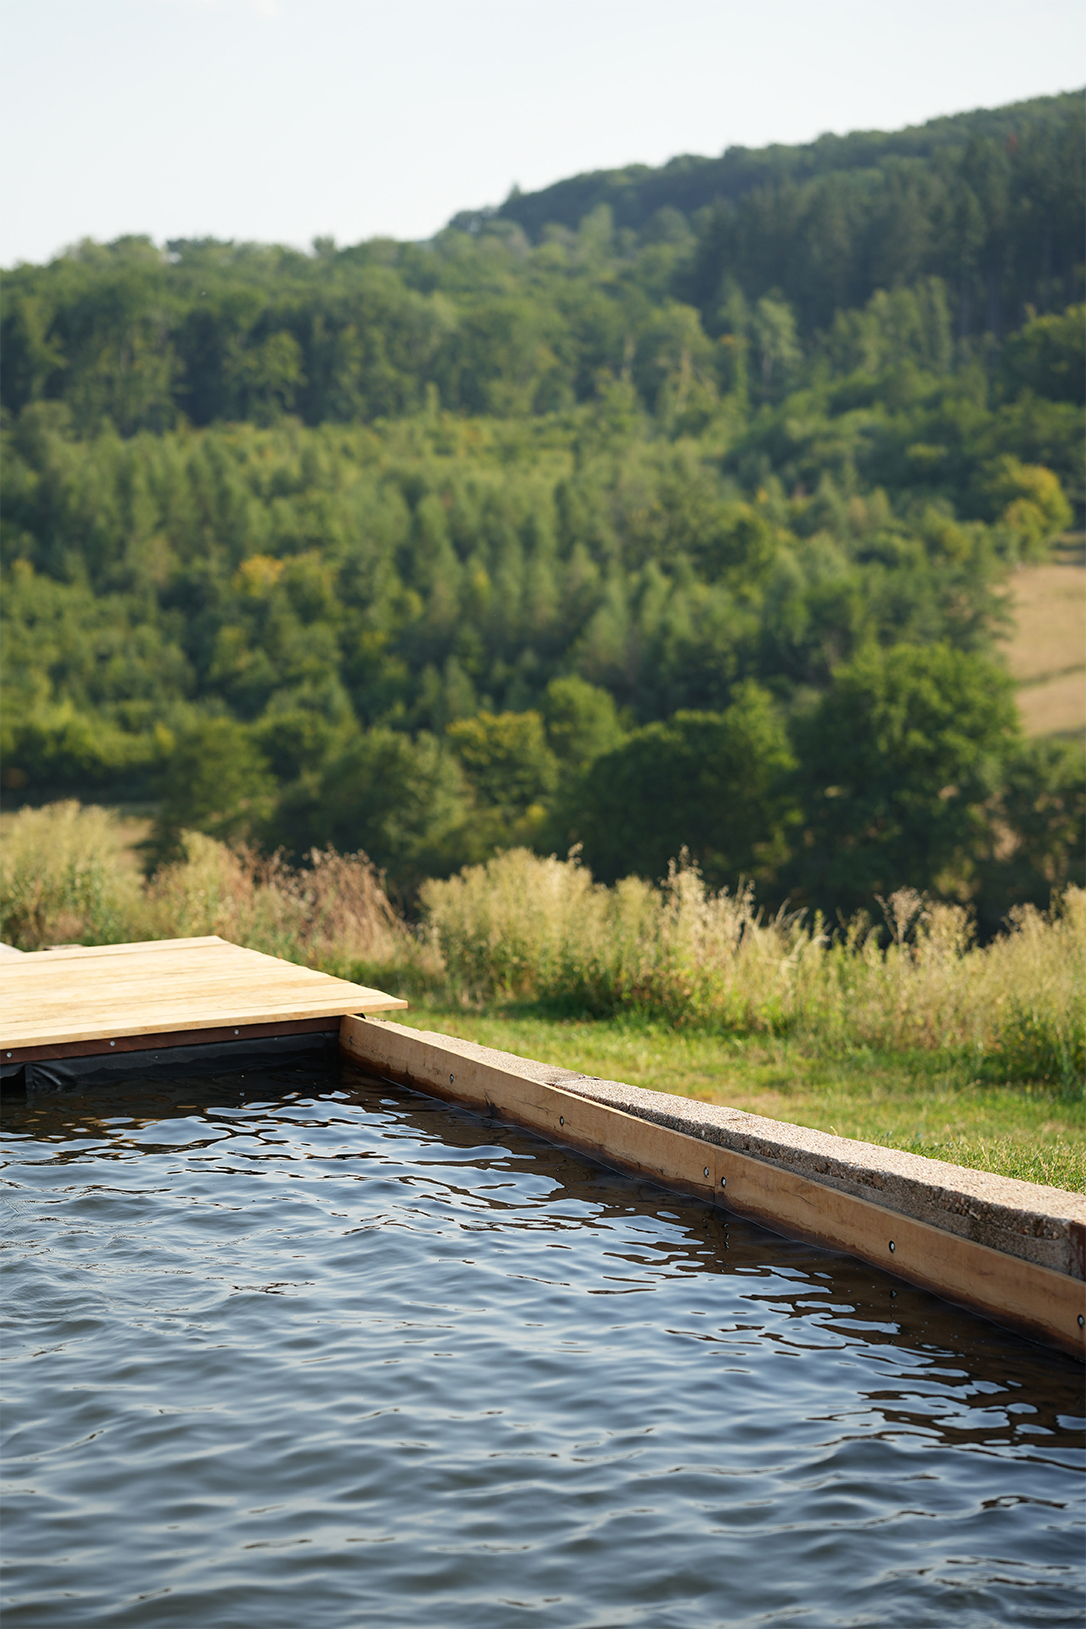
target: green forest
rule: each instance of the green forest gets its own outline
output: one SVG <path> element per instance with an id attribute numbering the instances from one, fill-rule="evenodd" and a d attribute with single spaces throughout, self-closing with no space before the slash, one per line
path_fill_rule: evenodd
<path id="1" fill-rule="evenodd" d="M 1083 519 L 1085 113 L 1078 93 L 947 119 L 897 134 L 864 134 L 575 178 L 454 220 L 428 243 L 315 241 L 311 250 L 211 241 L 81 243 L 51 262 L 9 269 L 1 287 L 4 806 L 64 797 L 158 809 L 149 864 L 172 857 L 183 828 L 303 859 L 315 846 L 367 852 L 409 909 L 422 882 L 514 846 L 580 856 L 598 878 L 661 877 L 684 849 L 712 887 L 753 880 L 760 901 L 845 916 L 904 885 L 974 908 L 983 933 L 1083 873 L 1083 761 L 1077 742 L 1024 740 L 1000 647 L 1009 574 Z"/>

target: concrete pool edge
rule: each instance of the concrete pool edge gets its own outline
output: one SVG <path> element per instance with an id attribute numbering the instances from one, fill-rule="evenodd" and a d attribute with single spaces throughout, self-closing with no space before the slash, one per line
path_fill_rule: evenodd
<path id="1" fill-rule="evenodd" d="M 703 1199 L 780 1232 L 850 1254 L 1081 1359 L 1086 1348 L 1083 1325 L 1086 1296 L 1086 1198 L 668 1094 L 603 1080 L 403 1024 L 350 1016 L 341 1020 L 340 1052 L 366 1070 L 528 1129 L 610 1166 Z"/>

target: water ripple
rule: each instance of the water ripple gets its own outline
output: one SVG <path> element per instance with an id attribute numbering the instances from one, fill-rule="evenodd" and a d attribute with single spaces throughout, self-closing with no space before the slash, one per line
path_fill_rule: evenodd
<path id="1" fill-rule="evenodd" d="M 4 1105 L 5 1629 L 32 1625 L 319 1629 L 366 1624 L 502 1629 L 531 1620 L 559 1629 L 781 1625 L 982 1629 L 1079 1624 L 1083 1607 L 1081 1369 L 869 1269 L 603 1171 L 587 1159 L 344 1070 L 155 1083 Z"/>

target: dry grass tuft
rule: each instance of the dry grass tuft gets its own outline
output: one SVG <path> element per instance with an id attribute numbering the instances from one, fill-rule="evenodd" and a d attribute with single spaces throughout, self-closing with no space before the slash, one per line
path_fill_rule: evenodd
<path id="1" fill-rule="evenodd" d="M 278 854 L 266 859 L 247 849 L 234 850 L 197 832 L 182 836 L 182 857 L 145 883 L 129 862 L 122 823 L 107 811 L 70 802 L 19 812 L 9 823 L 0 857 L 0 917 L 3 937 L 23 950 L 35 950 L 60 943 L 104 943 L 213 934 L 300 963 L 361 976 L 366 969 L 402 969 L 417 979 L 425 962 L 417 938 L 408 931 L 387 898 L 380 875 L 365 855 L 313 851 L 308 868 L 293 869 Z"/>
<path id="2" fill-rule="evenodd" d="M 199 833 L 184 834 L 182 859 L 160 870 L 146 886 L 144 901 L 150 938 L 213 934 L 289 960 L 316 966 L 390 966 L 398 962 L 410 937 L 384 892 L 379 874 L 364 854 L 341 855 L 333 851 L 313 851 L 308 869 L 293 869 L 278 854 L 266 859 L 245 848 L 234 850 Z"/>

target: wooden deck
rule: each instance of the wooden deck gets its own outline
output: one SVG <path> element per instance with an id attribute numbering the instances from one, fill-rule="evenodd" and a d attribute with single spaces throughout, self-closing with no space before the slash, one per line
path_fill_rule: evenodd
<path id="1" fill-rule="evenodd" d="M 245 1038 L 336 1028 L 342 1015 L 385 1012 L 406 1007 L 408 1003 L 381 992 L 211 937 L 63 949 L 0 957 L 0 1056 L 5 1063 Z"/>

